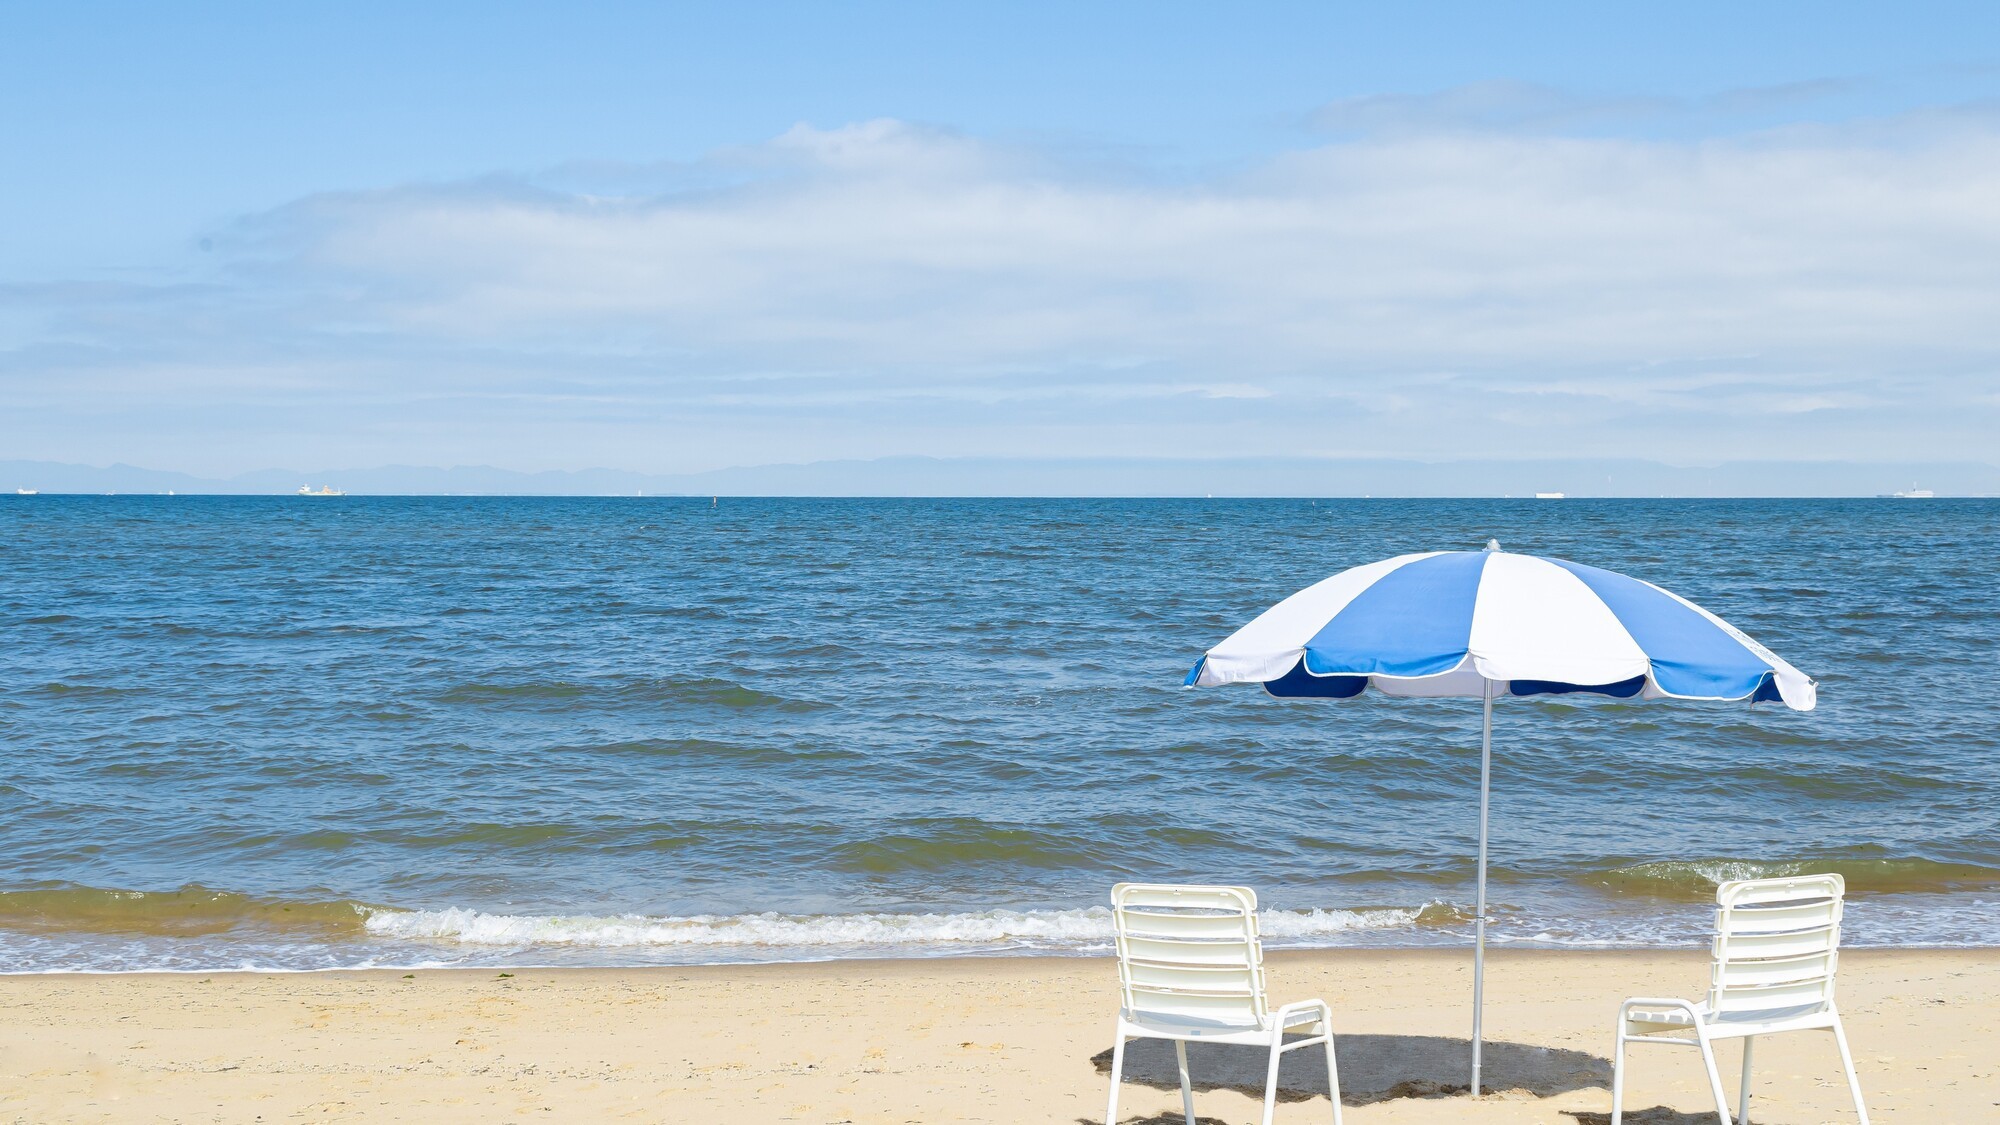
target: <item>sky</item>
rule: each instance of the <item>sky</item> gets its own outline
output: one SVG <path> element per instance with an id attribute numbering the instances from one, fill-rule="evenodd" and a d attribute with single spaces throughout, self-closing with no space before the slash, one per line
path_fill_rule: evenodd
<path id="1" fill-rule="evenodd" d="M 1050 5 L 33 5 L 0 0 L 0 459 L 132 464 L 215 477 L 266 468 L 481 464 L 528 471 L 598 467 L 658 473 L 845 458 L 1642 457 L 1679 465 L 1743 459 L 1991 461 L 2000 422 L 2000 9 L 1988 4 Z"/>

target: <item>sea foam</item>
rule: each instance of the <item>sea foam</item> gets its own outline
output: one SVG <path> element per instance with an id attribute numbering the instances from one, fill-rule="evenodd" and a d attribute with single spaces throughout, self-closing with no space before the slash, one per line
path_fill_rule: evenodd
<path id="1" fill-rule="evenodd" d="M 373 910 L 364 923 L 369 933 L 384 938 L 425 939 L 485 946 L 569 946 L 611 948 L 653 946 L 842 947 L 995 946 L 1085 949 L 1110 945 L 1112 917 L 1106 908 L 1058 910 L 994 910 L 958 913 L 870 913 L 815 915 L 768 913 L 694 916 L 497 914 L 458 908 L 435 910 Z M 1266 910 L 1259 915 L 1263 934 L 1281 943 L 1308 944 L 1350 932 L 1404 929 L 1433 921 L 1438 912 L 1429 906 L 1409 908 Z"/>

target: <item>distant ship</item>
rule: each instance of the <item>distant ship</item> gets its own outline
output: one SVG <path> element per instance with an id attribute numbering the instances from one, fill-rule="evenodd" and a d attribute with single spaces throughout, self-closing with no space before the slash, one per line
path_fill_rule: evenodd
<path id="1" fill-rule="evenodd" d="M 1565 493 L 1558 491 L 1553 492 L 1537 492 L 1534 494 L 1536 499 L 1561 499 L 1565 498 Z"/>
<path id="2" fill-rule="evenodd" d="M 334 489 L 330 486 L 325 486 L 315 491 L 308 485 L 302 485 L 296 495 L 319 497 L 337 497 L 347 495 L 344 491 Z"/>
<path id="3" fill-rule="evenodd" d="M 1928 489 L 1919 489 L 1913 485 L 1911 489 L 1898 491 L 1888 494 L 1878 494 L 1878 498 L 1923 499 L 1935 498 L 1935 491 Z"/>
<path id="4" fill-rule="evenodd" d="M 39 495 L 39 489 L 16 488 L 16 494 L 26 496 Z"/>

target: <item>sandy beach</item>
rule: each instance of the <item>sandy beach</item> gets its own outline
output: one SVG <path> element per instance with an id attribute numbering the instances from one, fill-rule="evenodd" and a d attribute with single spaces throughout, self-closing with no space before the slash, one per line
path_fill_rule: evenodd
<path id="1" fill-rule="evenodd" d="M 985 958 L 656 969 L 83 975 L 18 976 L 0 980 L 0 1120 L 15 1122 L 547 1121 L 778 1122 L 1098 1122 L 1102 1116 L 1115 966 L 1104 958 Z M 1689 953 L 1497 951 L 1488 984 L 1489 1076 L 1499 1091 L 1476 1102 L 1442 1090 L 1462 1081 L 1470 959 L 1458 951 L 1348 951 L 1273 954 L 1270 977 L 1275 998 L 1326 997 L 1335 1009 L 1348 1122 L 1599 1123 L 1607 1109 L 1611 1009 L 1623 994 L 1698 995 L 1705 961 Z M 1840 994 L 1872 1115 L 1879 1122 L 2000 1121 L 2000 951 L 1861 951 L 1844 954 Z M 1849 1120 L 1831 1037 L 1802 1033 L 1760 1043 L 1753 1118 L 1761 1125 Z M 1628 1107 L 1634 1125 L 1713 1121 L 1694 1052 L 1661 1049 L 1638 1057 Z M 1192 1052 L 1203 1122 L 1254 1122 L 1261 1063 L 1250 1051 L 1211 1047 Z M 1123 1121 L 1177 1122 L 1170 1051 L 1138 1043 L 1122 1107 Z M 1285 1064 L 1279 1122 L 1327 1121 L 1324 1077 L 1305 1056 Z"/>

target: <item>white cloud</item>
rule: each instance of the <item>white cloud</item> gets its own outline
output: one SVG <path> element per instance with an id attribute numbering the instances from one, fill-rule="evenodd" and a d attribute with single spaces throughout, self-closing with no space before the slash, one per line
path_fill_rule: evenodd
<path id="1" fill-rule="evenodd" d="M 1457 131 L 1374 136 L 1295 151 L 1257 167 L 1193 180 L 1070 165 L 1041 152 L 890 121 L 787 133 L 665 172 L 573 165 L 553 175 L 311 197 L 214 234 L 219 276 L 168 298 L 63 294 L 8 366 L 27 374 L 64 340 L 66 387 L 147 396 L 197 366 L 199 385 L 238 389 L 272 372 L 271 397 L 327 377 L 371 399 L 483 396 L 494 412 L 530 399 L 587 463 L 588 403 L 685 426 L 693 460 L 742 461 L 760 432 L 798 448 L 800 436 L 756 412 L 806 407 L 847 412 L 851 427 L 811 448 L 834 456 L 953 451 L 1036 454 L 1090 435 L 1100 449 L 1182 452 L 1195 434 L 1208 453 L 1361 447 L 1420 455 L 1617 452 L 1677 459 L 1727 454 L 1760 419 L 1789 418 L 1775 455 L 1873 457 L 1891 452 L 1974 456 L 1966 410 L 1990 420 L 2000 338 L 2000 125 L 1975 113 L 1940 119 L 1683 143 Z M 726 431 L 731 457 L 700 446 Z"/>
<path id="2" fill-rule="evenodd" d="M 1815 143 L 1678 145 L 1534 138 L 1439 138 L 1332 146 L 1295 154 L 1249 177 L 1188 187 L 1068 180 L 980 159 L 971 142 L 880 122 L 835 131 L 793 130 L 767 147 L 806 160 L 808 169 L 718 194 L 617 199 L 425 190 L 320 198 L 301 207 L 312 219 L 261 244 L 303 281 L 347 279 L 372 323 L 443 341 L 562 339 L 616 329 L 672 347 L 744 349 L 829 365 L 1115 362 L 1143 356 L 1181 362 L 1230 355 L 1265 371 L 1421 356 L 1465 362 L 1492 357 L 1645 360 L 1682 354 L 1943 344 L 1990 349 L 2000 328 L 1987 313 L 2000 267 L 2000 137 L 1964 133 L 1903 150 Z"/>

